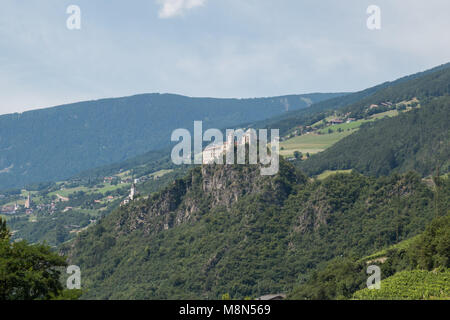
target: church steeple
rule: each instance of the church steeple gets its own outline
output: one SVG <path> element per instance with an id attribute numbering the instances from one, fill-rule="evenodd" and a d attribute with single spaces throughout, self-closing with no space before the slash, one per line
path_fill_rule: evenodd
<path id="1" fill-rule="evenodd" d="M 30 193 L 29 191 L 28 196 L 25 202 L 25 207 L 26 209 L 30 209 L 31 205 L 31 198 Z"/>
<path id="2" fill-rule="evenodd" d="M 130 191 L 129 199 L 131 200 L 135 200 L 134 199 L 136 195 L 136 186 L 134 182 L 133 181 Z"/>

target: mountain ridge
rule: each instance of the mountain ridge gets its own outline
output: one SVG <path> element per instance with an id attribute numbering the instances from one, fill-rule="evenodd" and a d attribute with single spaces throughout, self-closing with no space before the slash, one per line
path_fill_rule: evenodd
<path id="1" fill-rule="evenodd" d="M 399 78 L 393 81 L 387 81 L 381 84 L 356 92 L 322 101 L 315 104 L 306 110 L 291 111 L 283 115 L 273 117 L 273 118 L 252 123 L 246 124 L 258 128 L 276 128 L 280 129 L 281 134 L 285 134 L 289 130 L 298 125 L 310 125 L 324 118 L 327 111 L 335 111 L 343 109 L 347 112 L 351 111 L 355 112 L 355 107 L 361 108 L 360 102 L 366 103 L 372 99 L 376 98 L 380 99 L 384 92 L 390 93 L 398 87 L 407 86 L 407 84 L 416 82 L 419 86 L 424 84 L 419 82 L 421 78 L 424 78 L 433 80 L 433 74 L 437 75 L 442 74 L 447 75 L 450 68 L 450 62 L 427 70 Z M 440 88 L 445 91 L 450 92 L 450 88 L 445 88 Z M 377 103 L 381 101 L 374 101 L 371 103 Z"/>
<path id="2" fill-rule="evenodd" d="M 314 94 L 283 96 L 271 98 L 237 99 L 192 98 L 179 95 L 165 94 L 145 94 L 119 98 L 114 98 L 68 104 L 54 107 L 0 116 L 0 189 L 19 187 L 27 184 L 65 179 L 88 169 L 121 161 L 146 152 L 170 146 L 170 133 L 177 128 L 191 128 L 194 120 L 202 120 L 205 128 L 218 128 L 233 127 L 243 120 L 264 119 L 276 114 L 285 112 L 286 108 L 303 108 L 318 100 L 340 95 L 336 94 Z"/>

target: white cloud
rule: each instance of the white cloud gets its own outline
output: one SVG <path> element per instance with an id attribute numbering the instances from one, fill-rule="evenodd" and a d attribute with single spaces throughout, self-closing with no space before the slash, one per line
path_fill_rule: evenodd
<path id="1" fill-rule="evenodd" d="M 187 10 L 197 7 L 205 5 L 206 0 L 157 0 L 162 7 L 159 11 L 159 18 L 170 18 L 181 15 Z"/>

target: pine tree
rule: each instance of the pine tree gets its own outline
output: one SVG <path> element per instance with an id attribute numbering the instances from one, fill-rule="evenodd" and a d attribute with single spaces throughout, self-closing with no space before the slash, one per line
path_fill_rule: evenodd
<path id="1" fill-rule="evenodd" d="M 9 240 L 10 236 L 10 233 L 6 225 L 6 221 L 1 218 L 3 217 L 0 217 L 0 241 L 3 240 Z"/>

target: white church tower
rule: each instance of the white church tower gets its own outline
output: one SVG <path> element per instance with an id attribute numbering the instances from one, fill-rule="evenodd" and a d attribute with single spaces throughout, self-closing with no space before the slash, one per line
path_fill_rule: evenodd
<path id="1" fill-rule="evenodd" d="M 134 200 L 134 199 L 136 195 L 136 186 L 134 182 L 131 187 L 130 194 L 129 193 L 129 198 L 130 200 Z"/>

